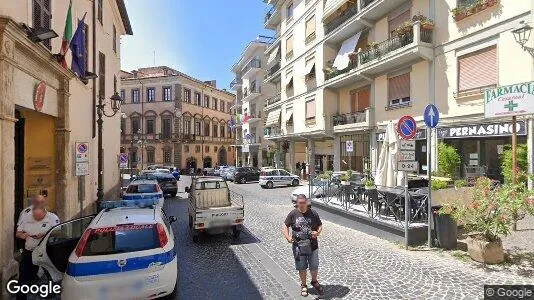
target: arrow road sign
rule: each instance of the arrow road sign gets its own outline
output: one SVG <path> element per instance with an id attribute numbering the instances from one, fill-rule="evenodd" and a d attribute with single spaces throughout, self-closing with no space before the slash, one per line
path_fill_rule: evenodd
<path id="1" fill-rule="evenodd" d="M 438 124 L 440 118 L 439 111 L 435 105 L 431 104 L 430 104 L 426 106 L 424 113 L 424 121 L 427 126 L 431 128 L 435 128 Z"/>
<path id="2" fill-rule="evenodd" d="M 409 116 L 405 116 L 401 117 L 397 125 L 397 131 L 401 137 L 402 138 L 406 140 L 410 140 L 413 139 L 417 132 L 417 127 L 416 122 L 413 117 Z"/>

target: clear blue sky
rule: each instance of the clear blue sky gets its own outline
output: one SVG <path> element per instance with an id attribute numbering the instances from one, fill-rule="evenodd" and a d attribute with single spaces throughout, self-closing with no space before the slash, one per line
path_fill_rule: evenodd
<path id="1" fill-rule="evenodd" d="M 154 65 L 154 50 L 156 51 L 155 64 L 169 66 L 201 80 L 207 80 L 216 79 L 218 88 L 228 88 L 229 84 L 233 77 L 230 69 L 240 56 L 247 43 L 259 35 L 266 35 L 271 36 L 275 33 L 263 28 L 263 20 L 266 7 L 262 0 L 125 0 L 134 35 L 123 37 L 121 49 L 122 69 L 128 71 L 135 69 Z"/>

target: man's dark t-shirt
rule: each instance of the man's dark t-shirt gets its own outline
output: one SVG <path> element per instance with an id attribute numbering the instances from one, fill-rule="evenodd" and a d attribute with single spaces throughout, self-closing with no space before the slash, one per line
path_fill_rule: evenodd
<path id="1" fill-rule="evenodd" d="M 297 209 L 295 209 L 289 213 L 284 223 L 287 227 L 291 227 L 292 231 L 292 236 L 294 241 L 309 239 L 311 240 L 311 245 L 312 251 L 318 249 L 318 244 L 317 239 L 312 239 L 311 231 L 316 231 L 322 224 L 321 220 L 317 212 L 309 208 L 304 214 Z"/>

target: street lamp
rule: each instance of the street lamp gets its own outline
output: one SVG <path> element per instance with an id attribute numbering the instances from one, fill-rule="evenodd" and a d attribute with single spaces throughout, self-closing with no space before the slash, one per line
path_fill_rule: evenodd
<path id="1" fill-rule="evenodd" d="M 96 105 L 98 117 L 97 121 L 98 129 L 98 176 L 97 199 L 99 204 L 103 199 L 103 136 L 103 116 L 110 117 L 115 116 L 120 109 L 123 100 L 116 91 L 110 98 L 110 105 L 112 110 L 112 114 L 107 114 L 105 111 L 105 107 L 104 98 L 102 95 L 99 97 L 99 101 L 97 105 Z"/>
<path id="2" fill-rule="evenodd" d="M 534 48 L 529 47 L 524 45 L 529 41 L 533 27 L 523 21 L 521 21 L 516 29 L 512 30 L 512 32 L 517 43 L 526 51 L 532 56 L 534 56 Z"/>

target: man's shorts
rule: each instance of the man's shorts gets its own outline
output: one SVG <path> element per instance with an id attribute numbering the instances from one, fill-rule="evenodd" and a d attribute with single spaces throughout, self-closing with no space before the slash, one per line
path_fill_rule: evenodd
<path id="1" fill-rule="evenodd" d="M 319 258 L 318 249 L 317 249 L 311 252 L 311 254 L 307 256 L 302 255 L 297 258 L 295 258 L 295 264 L 296 270 L 302 271 L 305 270 L 309 269 L 311 271 L 317 271 L 319 266 Z"/>

